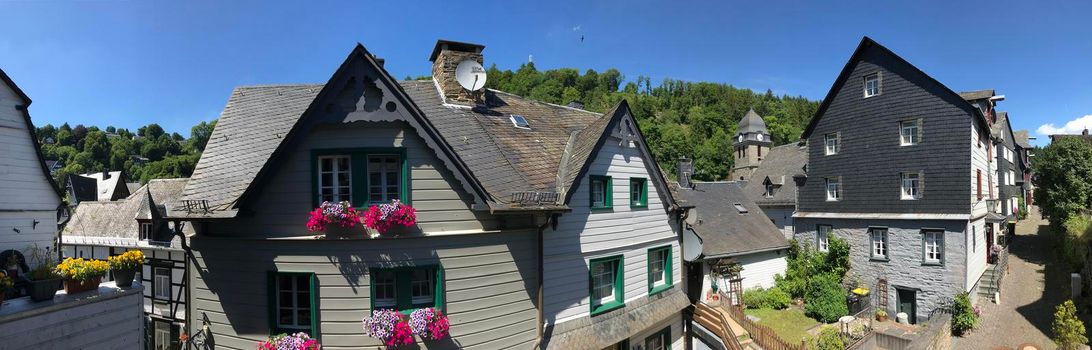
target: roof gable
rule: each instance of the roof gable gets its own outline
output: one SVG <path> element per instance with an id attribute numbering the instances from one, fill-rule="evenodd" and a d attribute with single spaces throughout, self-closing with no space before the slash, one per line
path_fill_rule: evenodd
<path id="1" fill-rule="evenodd" d="M 0 71 L 0 81 L 10 88 L 24 103 L 20 106 L 15 107 L 20 110 L 24 118 L 24 121 L 34 148 L 37 159 L 44 176 L 56 194 L 59 202 L 65 197 L 62 191 L 51 175 L 50 169 L 46 166 L 44 157 L 41 151 L 41 147 L 36 134 L 36 130 L 30 116 L 28 109 L 32 101 L 1 68 Z"/>
<path id="2" fill-rule="evenodd" d="M 856 67 L 866 54 L 874 52 L 877 54 L 892 58 L 896 64 L 905 66 L 907 73 L 920 76 L 926 81 L 938 87 L 941 93 L 938 97 L 974 115 L 979 123 L 984 126 L 989 124 L 983 114 L 960 95 L 924 72 L 895 53 L 866 36 L 862 40 L 835 80 L 813 117 L 801 135 L 801 139 L 807 139 L 814 130 L 837 94 L 843 87 Z"/>
<path id="3" fill-rule="evenodd" d="M 726 257 L 786 248 L 789 244 L 783 233 L 775 226 L 759 206 L 745 195 L 739 182 L 694 182 L 692 188 L 678 187 L 677 192 L 681 200 L 686 205 L 693 206 L 692 218 L 687 220 L 691 229 L 702 239 L 702 254 L 707 258 Z M 739 211 L 735 205 L 745 208 L 746 212 Z"/>

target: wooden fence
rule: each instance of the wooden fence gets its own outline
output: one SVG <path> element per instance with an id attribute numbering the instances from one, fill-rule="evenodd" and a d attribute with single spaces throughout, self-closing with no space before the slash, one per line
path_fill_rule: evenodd
<path id="1" fill-rule="evenodd" d="M 786 341 L 779 337 L 771 328 L 760 325 L 748 319 L 741 308 L 737 306 L 725 306 L 729 311 L 731 318 L 743 327 L 750 335 L 751 339 L 765 350 L 807 350 L 806 344 L 803 339 L 796 343 Z"/>

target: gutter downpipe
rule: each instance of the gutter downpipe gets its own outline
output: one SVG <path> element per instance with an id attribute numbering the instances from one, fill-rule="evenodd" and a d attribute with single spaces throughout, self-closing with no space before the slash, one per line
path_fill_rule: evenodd
<path id="1" fill-rule="evenodd" d="M 535 300 L 536 306 L 536 339 L 531 349 L 544 349 L 545 330 L 544 305 L 544 249 L 543 245 L 544 239 L 544 232 L 547 227 L 552 222 L 556 224 L 556 216 L 561 214 L 549 214 L 542 219 L 542 223 L 537 226 L 537 245 L 536 249 L 537 271 L 536 277 L 537 289 Z M 535 218 L 542 218 L 542 215 Z"/>

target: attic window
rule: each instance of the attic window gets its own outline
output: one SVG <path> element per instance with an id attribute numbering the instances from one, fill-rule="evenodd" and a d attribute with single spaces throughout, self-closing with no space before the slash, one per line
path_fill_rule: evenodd
<path id="1" fill-rule="evenodd" d="M 511 121 L 515 127 L 523 129 L 530 129 L 529 123 L 525 118 L 524 116 L 520 115 L 511 115 L 510 118 Z"/>
<path id="2" fill-rule="evenodd" d="M 741 214 L 745 214 L 749 212 L 748 211 L 741 203 L 735 203 L 734 206 L 737 211 Z"/>

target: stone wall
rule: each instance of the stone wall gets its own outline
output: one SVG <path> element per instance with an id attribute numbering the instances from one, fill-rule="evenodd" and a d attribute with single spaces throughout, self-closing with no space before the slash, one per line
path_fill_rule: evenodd
<path id="1" fill-rule="evenodd" d="M 966 268 L 966 221 L 926 220 L 880 220 L 795 218 L 796 239 L 803 245 L 816 246 L 817 225 L 831 225 L 834 236 L 846 240 L 850 247 L 851 276 L 857 276 L 876 293 L 877 280 L 882 278 L 888 281 L 887 305 L 879 305 L 879 297 L 873 297 L 875 307 L 885 309 L 894 318 L 897 303 L 897 288 L 916 290 L 918 321 L 923 320 L 943 301 L 963 291 Z M 922 253 L 922 228 L 945 229 L 944 264 L 923 264 Z M 888 229 L 888 256 L 886 260 L 871 258 L 869 227 L 883 227 Z"/>
<path id="2" fill-rule="evenodd" d="M 484 89 L 477 91 L 467 91 L 457 82 L 455 74 L 458 64 L 465 60 L 472 60 L 476 61 L 480 64 L 484 62 L 482 53 L 448 50 L 442 50 L 433 63 L 432 70 L 432 75 L 434 80 L 440 88 L 447 102 L 472 103 L 481 103 Z"/>

